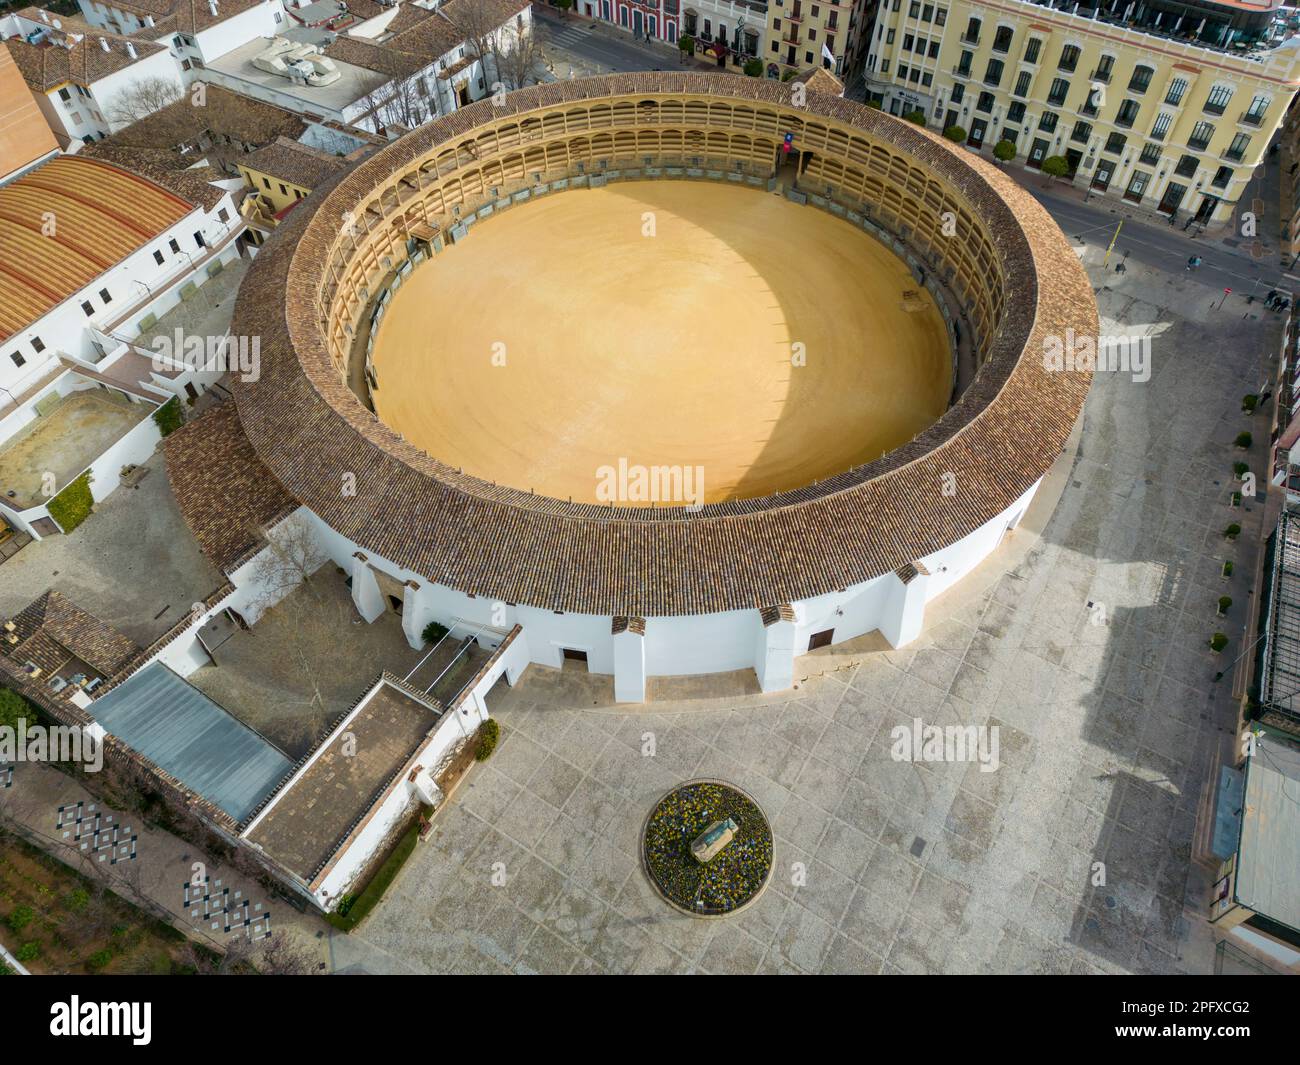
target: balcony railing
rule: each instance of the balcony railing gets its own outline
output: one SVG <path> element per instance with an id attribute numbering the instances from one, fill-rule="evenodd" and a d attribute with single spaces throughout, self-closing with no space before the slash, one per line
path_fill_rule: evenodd
<path id="1" fill-rule="evenodd" d="M 1091 81 L 1100 82 L 1108 84 L 1111 80 L 1113 71 L 1109 70 L 1097 69 L 1092 71 L 1089 76 Z"/>
<path id="2" fill-rule="evenodd" d="M 1218 116 L 1223 115 L 1226 109 L 1226 103 L 1218 103 L 1207 101 L 1203 108 L 1204 112 L 1211 115 Z"/>
<path id="3" fill-rule="evenodd" d="M 971 69 L 967 67 L 956 66 L 952 68 L 952 73 L 956 76 L 967 78 L 971 77 Z"/>
<path id="4" fill-rule="evenodd" d="M 1239 117 L 1238 121 L 1242 123 L 1257 126 L 1261 126 L 1266 113 L 1262 111 L 1258 112 L 1245 111 Z"/>
<path id="5" fill-rule="evenodd" d="M 980 42 L 980 38 L 978 34 L 974 35 L 970 35 L 967 33 L 963 33 L 959 39 L 963 43 L 974 46 L 978 46 Z"/>
<path id="6" fill-rule="evenodd" d="M 1244 159 L 1245 149 L 1235 149 L 1231 148 L 1224 152 L 1223 158 L 1230 161 L 1239 162 Z"/>

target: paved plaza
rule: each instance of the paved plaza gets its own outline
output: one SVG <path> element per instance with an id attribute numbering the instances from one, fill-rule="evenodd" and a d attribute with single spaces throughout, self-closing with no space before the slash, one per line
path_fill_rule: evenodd
<path id="1" fill-rule="evenodd" d="M 1281 319 L 1236 300 L 1221 311 L 1204 287 L 1135 265 L 1118 279 L 1089 250 L 1086 261 L 1099 292 L 1103 332 L 1152 336 L 1152 377 L 1099 373 L 1056 513 L 1008 571 L 1001 550 L 957 597 L 934 604 L 924 637 L 899 652 L 875 643 L 799 661 L 809 679 L 778 699 L 739 695 L 647 704 L 639 713 L 592 706 L 593 677 L 532 667 L 513 691 L 500 685 L 489 705 L 503 723 L 503 745 L 454 797 L 379 907 L 353 937 L 332 940 L 334 967 L 397 972 L 1208 972 L 1214 941 L 1202 919 L 1209 882 L 1192 858 L 1197 812 L 1214 757 L 1232 741 L 1231 677 L 1213 681 L 1239 653 L 1245 611 L 1252 608 L 1250 565 L 1263 505 L 1229 508 L 1235 434 L 1252 429 L 1257 467 L 1268 428 L 1239 410 L 1280 338 Z M 668 787 L 700 775 L 732 780 L 758 798 L 774 826 L 776 869 L 769 889 L 751 910 L 719 921 L 678 916 L 654 895 L 638 865 L 638 835 L 646 812 Z M 1000 765 L 894 762 L 889 730 L 920 717 L 928 724 L 999 725 Z M 1205 641 L 1219 628 L 1234 639 L 1222 656 L 1211 656 Z M 1230 520 L 1246 529 L 1238 547 L 1221 536 Z M 1213 618 L 1221 594 L 1235 599 L 1226 622 Z M 1232 581 L 1220 578 L 1224 559 L 1239 561 Z"/>

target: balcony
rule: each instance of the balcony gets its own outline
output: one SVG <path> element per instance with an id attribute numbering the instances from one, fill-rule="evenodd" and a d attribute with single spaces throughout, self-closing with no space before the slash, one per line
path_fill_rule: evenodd
<path id="1" fill-rule="evenodd" d="M 962 43 L 977 47 L 980 42 L 980 38 L 978 34 L 973 36 L 965 33 L 963 33 L 959 39 Z"/>
<path id="2" fill-rule="evenodd" d="M 1203 108 L 1204 113 L 1214 116 L 1221 116 L 1225 113 L 1226 107 L 1226 102 L 1222 103 L 1218 103 L 1207 101 Z"/>
<path id="3" fill-rule="evenodd" d="M 1222 154 L 1224 159 L 1233 162 L 1239 162 L 1243 161 L 1245 153 L 1245 148 L 1239 149 L 1230 148 Z"/>
<path id="4" fill-rule="evenodd" d="M 1238 121 L 1241 123 L 1258 127 L 1262 125 L 1266 112 L 1261 111 L 1257 112 L 1246 111 L 1240 115 Z"/>
<path id="5" fill-rule="evenodd" d="M 967 79 L 971 77 L 971 71 L 970 67 L 956 66 L 952 68 L 952 74 L 958 77 L 967 78 Z"/>
<path id="6" fill-rule="evenodd" d="M 1112 70 L 1108 69 L 1095 69 L 1090 73 L 1089 77 L 1091 81 L 1109 84 L 1112 77 Z"/>
<path id="7" fill-rule="evenodd" d="M 1207 149 L 1210 142 L 1208 138 L 1203 139 L 1197 138 L 1193 138 L 1188 140 L 1188 147 L 1194 151 L 1203 151 Z"/>

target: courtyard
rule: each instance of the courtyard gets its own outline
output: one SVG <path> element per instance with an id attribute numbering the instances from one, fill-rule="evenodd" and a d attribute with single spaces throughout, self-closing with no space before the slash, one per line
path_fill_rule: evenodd
<path id="1" fill-rule="evenodd" d="M 1238 300 L 1221 312 L 1201 286 L 1136 264 L 1114 278 L 1095 249 L 1083 253 L 1098 293 L 1103 333 L 1151 337 L 1151 377 L 1099 372 L 1086 407 L 1077 452 L 1056 472 L 1064 494 L 1036 540 L 1030 514 L 1014 555 L 1002 549 L 949 597 L 932 604 L 923 637 L 899 651 L 871 643 L 798 661 L 799 689 L 777 696 L 727 695 L 724 680 L 683 684 L 687 696 L 629 711 L 608 705 L 604 678 L 531 667 L 513 690 L 499 685 L 488 706 L 504 727 L 500 750 L 470 774 L 378 907 L 353 935 L 332 940 L 335 968 L 380 972 L 784 972 L 979 973 L 1210 972 L 1215 940 L 1204 920 L 1210 878 L 1192 859 L 1197 816 L 1217 753 L 1233 743 L 1236 716 L 1229 691 L 1245 613 L 1253 608 L 1248 545 L 1257 542 L 1263 507 L 1253 499 L 1231 511 L 1232 463 L 1240 457 L 1260 467 L 1268 428 L 1241 412 L 1241 395 L 1255 391 L 1280 337 L 1281 319 Z M 707 922 L 677 914 L 658 900 L 638 865 L 638 836 L 647 811 L 669 787 L 696 776 L 730 780 L 756 798 L 773 826 L 775 871 L 770 887 L 749 911 Z M 894 761 L 891 730 L 918 719 L 937 725 L 998 726 L 1000 765 L 993 773 L 971 763 Z M 1233 638 L 1220 657 L 1205 645 L 1216 628 Z M 1226 592 L 1235 600 L 1226 622 L 1214 619 L 1215 600 Z M 1232 441 L 1242 429 L 1254 430 L 1254 451 L 1237 452 Z M 1240 541 L 1222 537 L 1230 520 L 1244 526 Z M 1229 558 L 1239 563 L 1230 582 L 1219 574 Z"/>

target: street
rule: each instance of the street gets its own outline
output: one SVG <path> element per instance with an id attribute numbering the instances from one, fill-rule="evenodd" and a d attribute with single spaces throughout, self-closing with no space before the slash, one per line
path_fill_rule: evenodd
<path id="1" fill-rule="evenodd" d="M 1202 256 L 1202 265 L 1190 274 L 1193 282 L 1205 288 L 1210 298 L 1223 297 L 1225 289 L 1232 289 L 1226 304 L 1228 310 L 1244 308 L 1247 296 L 1262 298 L 1271 289 L 1300 283 L 1300 275 L 1290 278 L 1270 255 L 1256 259 L 1244 250 L 1237 252 L 1214 240 L 1194 240 L 1180 228 L 1125 219 L 1108 264 L 1112 272 L 1115 265 L 1132 261 L 1167 271 L 1180 271 L 1193 253 Z M 634 40 L 631 35 L 612 26 L 576 16 L 560 17 L 546 6 L 534 7 L 538 37 L 549 69 L 558 78 L 627 71 L 673 69 L 681 66 L 677 48 Z M 1114 202 L 1096 196 L 1087 205 L 1043 187 L 1037 176 L 1025 172 L 1016 176 L 1043 205 L 1074 242 L 1105 249 L 1115 235 L 1121 217 Z"/>

